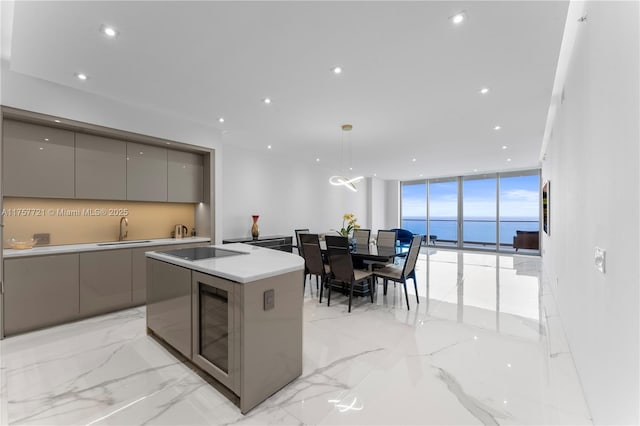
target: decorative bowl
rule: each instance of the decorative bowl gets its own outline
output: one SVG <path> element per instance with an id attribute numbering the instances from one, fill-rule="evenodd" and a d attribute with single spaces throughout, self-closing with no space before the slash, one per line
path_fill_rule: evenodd
<path id="1" fill-rule="evenodd" d="M 9 238 L 8 243 L 10 248 L 19 250 L 30 249 L 37 243 L 37 239 L 32 238 L 28 240 L 24 241 L 19 241 L 14 238 Z"/>

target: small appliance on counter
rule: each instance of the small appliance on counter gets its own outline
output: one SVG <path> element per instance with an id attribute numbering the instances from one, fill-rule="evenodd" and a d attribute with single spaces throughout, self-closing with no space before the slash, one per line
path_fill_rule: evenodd
<path id="1" fill-rule="evenodd" d="M 175 224 L 174 237 L 177 239 L 187 237 L 189 236 L 189 231 L 187 226 L 181 224 L 177 224 L 176 226 Z"/>

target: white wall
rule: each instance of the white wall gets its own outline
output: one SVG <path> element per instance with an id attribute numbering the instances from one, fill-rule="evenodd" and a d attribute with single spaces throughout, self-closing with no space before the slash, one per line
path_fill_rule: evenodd
<path id="1" fill-rule="evenodd" d="M 386 193 L 385 218 L 385 229 L 398 228 L 400 227 L 400 181 L 396 180 L 385 181 Z"/>
<path id="2" fill-rule="evenodd" d="M 340 229 L 342 225 L 342 217 L 346 212 L 355 214 L 361 227 L 369 228 L 368 215 L 368 179 L 357 184 L 358 192 L 355 193 L 344 188 L 330 185 L 328 179 L 334 173 L 315 163 L 293 163 L 287 159 L 286 153 L 274 151 L 257 152 L 231 146 L 224 145 L 222 217 L 224 223 L 223 238 L 229 238 L 249 236 L 252 222 L 251 215 L 260 214 L 259 225 L 261 235 L 294 235 L 294 229 L 308 228 L 315 232 L 328 232 L 332 229 Z"/>
<path id="3" fill-rule="evenodd" d="M 387 193 L 385 181 L 377 178 L 370 178 L 369 183 L 370 196 L 369 222 L 371 225 L 372 234 L 376 234 L 379 229 L 388 229 L 386 217 Z"/>
<path id="4" fill-rule="evenodd" d="M 585 2 L 587 20 L 579 25 L 564 87 L 564 102 L 559 107 L 543 165 L 543 179 L 550 179 L 550 235 L 543 237 L 544 275 L 555 292 L 562 320 L 587 401 L 596 424 L 639 424 L 639 361 L 639 281 L 639 146 L 640 142 L 638 97 L 639 93 L 639 2 Z M 599 273 L 594 266 L 594 250 L 596 246 L 607 249 L 606 274 Z"/>

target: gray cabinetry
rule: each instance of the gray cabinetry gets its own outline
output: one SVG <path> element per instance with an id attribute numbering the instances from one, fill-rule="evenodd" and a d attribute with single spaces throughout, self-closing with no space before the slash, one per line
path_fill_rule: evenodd
<path id="1" fill-rule="evenodd" d="M 168 343 L 187 357 L 191 358 L 191 332 L 192 328 L 191 299 L 191 270 L 152 259 L 147 260 L 147 294 L 150 295 L 147 301 L 147 326 Z"/>
<path id="2" fill-rule="evenodd" d="M 127 199 L 139 201 L 167 201 L 167 150 L 163 148 L 128 142 L 127 145 Z"/>
<path id="3" fill-rule="evenodd" d="M 84 316 L 108 312 L 127 307 L 131 305 L 132 287 L 132 265 L 130 249 L 124 250 L 112 250 L 96 252 L 80 253 L 80 314 Z"/>
<path id="4" fill-rule="evenodd" d="M 175 245 L 169 245 L 145 247 L 131 249 L 132 257 L 132 305 L 140 305 L 146 303 L 146 273 L 147 269 L 145 252 L 154 251 L 162 251 L 179 249 L 202 246 L 206 246 L 210 244 L 209 242 L 203 242 L 199 243 L 190 243 Z"/>
<path id="5" fill-rule="evenodd" d="M 168 173 L 168 202 L 201 202 L 203 198 L 203 157 L 199 154 L 170 150 L 168 150 L 168 163 L 167 167 Z"/>
<path id="6" fill-rule="evenodd" d="M 74 198 L 75 194 L 74 187 L 75 183 L 74 172 L 74 132 L 32 124 L 6 120 L 3 129 L 3 165 L 2 176 L 4 196 L 66 198 Z"/>
<path id="7" fill-rule="evenodd" d="M 77 318 L 79 313 L 79 282 L 78 271 L 79 259 L 78 254 L 63 254 L 65 255 L 44 256 L 4 260 L 4 326 L 5 336 L 62 323 Z"/>
<path id="8" fill-rule="evenodd" d="M 125 200 L 127 196 L 127 142 L 91 135 L 76 133 L 75 169 L 75 198 L 88 199 Z"/>

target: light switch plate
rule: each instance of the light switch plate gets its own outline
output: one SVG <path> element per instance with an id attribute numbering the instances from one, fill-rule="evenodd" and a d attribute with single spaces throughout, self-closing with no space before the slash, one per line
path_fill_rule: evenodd
<path id="1" fill-rule="evenodd" d="M 607 272 L 606 271 L 606 250 L 598 247 L 595 247 L 595 253 L 594 262 L 597 270 L 598 270 L 603 273 Z"/>

